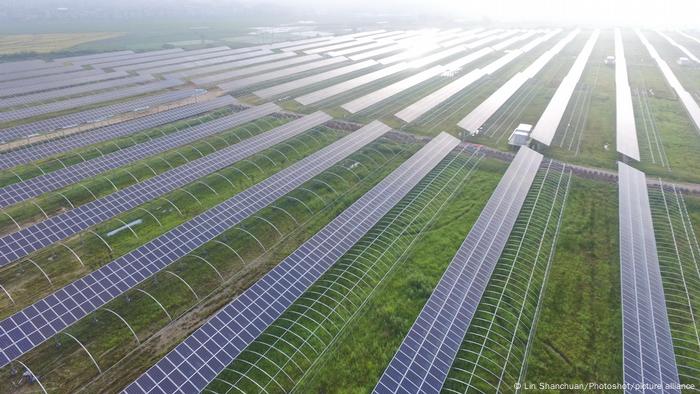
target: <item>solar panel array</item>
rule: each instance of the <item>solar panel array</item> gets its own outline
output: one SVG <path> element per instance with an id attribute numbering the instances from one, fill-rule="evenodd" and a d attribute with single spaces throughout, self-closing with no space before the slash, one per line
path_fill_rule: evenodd
<path id="1" fill-rule="evenodd" d="M 97 75 L 100 74 L 104 74 L 104 72 L 100 70 L 82 70 L 68 73 L 51 75 L 46 75 L 27 79 L 13 80 L 0 82 L 0 90 L 4 91 L 1 96 L 5 97 L 9 95 L 7 91 L 13 92 L 12 88 L 20 88 L 38 85 L 60 81 L 65 81 L 74 78 L 78 78 Z"/>
<path id="2" fill-rule="evenodd" d="M 269 55 L 240 60 L 213 65 L 205 67 L 199 67 L 189 70 L 181 71 L 173 73 L 166 73 L 165 76 L 171 78 L 190 78 L 194 76 L 209 74 L 224 71 L 255 64 L 262 63 L 291 58 L 297 56 L 293 53 L 275 53 Z"/>
<path id="3" fill-rule="evenodd" d="M 173 48 L 171 49 L 167 49 L 155 51 L 150 51 L 137 53 L 125 54 L 114 53 L 109 56 L 102 56 L 95 58 L 80 59 L 71 61 L 71 62 L 79 64 L 93 65 L 102 64 L 119 60 L 134 59 L 149 58 L 154 56 L 184 52 L 183 48 Z"/>
<path id="4" fill-rule="evenodd" d="M 304 55 L 306 56 L 293 57 L 293 58 L 280 61 L 267 63 L 251 67 L 239 69 L 223 73 L 215 74 L 192 79 L 192 82 L 201 85 L 205 85 L 222 82 L 231 79 L 280 68 L 307 62 L 324 59 L 319 55 Z"/>
<path id="5" fill-rule="evenodd" d="M 203 53 L 202 54 L 190 55 L 189 52 L 183 53 L 183 56 L 175 58 L 155 61 L 118 67 L 115 70 L 145 72 L 150 73 L 150 69 L 158 67 L 184 64 L 196 61 L 200 61 L 214 58 L 218 58 L 226 56 L 242 56 L 241 58 L 250 57 L 246 55 L 247 51 L 242 53 L 240 50 L 225 49 L 220 51 Z"/>
<path id="6" fill-rule="evenodd" d="M 204 60 L 189 61 L 189 62 L 157 67 L 154 67 L 139 71 L 140 73 L 159 74 L 171 73 L 175 71 L 195 68 L 199 68 L 207 66 L 240 60 L 259 57 L 265 55 L 271 55 L 273 52 L 269 50 L 259 50 L 257 51 L 252 51 L 224 56 L 217 56 L 217 57 Z"/>
<path id="7" fill-rule="evenodd" d="M 339 57 L 327 58 L 312 62 L 303 64 L 293 67 L 289 67 L 267 73 L 259 74 L 240 79 L 235 80 L 217 85 L 222 91 L 234 91 L 246 88 L 260 83 L 277 79 L 312 70 L 333 65 L 347 61 L 347 58 L 340 56 Z"/>
<path id="8" fill-rule="evenodd" d="M 59 332 L 180 258 L 185 256 L 286 194 L 295 189 L 385 133 L 387 128 L 370 127 L 353 133 L 286 168 L 168 232 L 119 258 L 0 322 L 0 368 L 39 345 Z"/>
<path id="9" fill-rule="evenodd" d="M 615 50 L 615 76 L 616 98 L 616 142 L 617 152 L 640 162 L 640 156 L 631 89 L 629 83 L 626 60 L 621 32 L 617 27 L 614 32 Z"/>
<path id="10" fill-rule="evenodd" d="M 549 146 L 558 128 L 562 118 L 576 87 L 577 86 L 592 52 L 595 46 L 599 36 L 599 30 L 595 30 L 586 43 L 569 71 L 560 84 L 532 131 L 531 138 L 538 141 L 543 144 Z"/>
<path id="11" fill-rule="evenodd" d="M 31 83 L 33 82 L 25 80 L 28 78 L 58 74 L 68 73 L 70 72 L 84 70 L 81 66 L 73 65 L 69 66 L 66 66 L 51 68 L 35 70 L 29 70 L 7 74 L 0 74 L 0 82 L 18 80 L 24 80 L 25 83 Z"/>
<path id="12" fill-rule="evenodd" d="M 239 103 L 232 96 L 222 96 L 214 99 L 198 103 L 186 105 L 169 110 L 159 112 L 123 122 L 113 124 L 81 133 L 72 134 L 63 138 L 42 143 L 3 153 L 0 157 L 0 169 L 5 169 L 43 159 L 78 148 L 130 135 L 142 131 L 175 122 L 213 110 Z"/>
<path id="13" fill-rule="evenodd" d="M 656 62 L 661 70 L 665 78 L 674 90 L 685 107 L 691 119 L 696 127 L 696 129 L 700 131 L 700 107 L 693 97 L 682 85 L 666 62 L 661 57 L 651 43 L 649 42 L 641 31 L 637 30 L 637 34 L 651 56 Z"/>
<path id="14" fill-rule="evenodd" d="M 102 121 L 122 113 L 140 111 L 155 106 L 197 96 L 204 92 L 200 89 L 188 89 L 186 90 L 180 90 L 149 96 L 134 99 L 127 101 L 55 117 L 4 129 L 0 129 L 0 142 L 5 141 L 5 142 L 40 134 L 50 133 L 62 129 L 80 126 L 80 125 Z"/>
<path id="15" fill-rule="evenodd" d="M 524 49 L 534 49 L 534 45 L 527 44 L 527 46 L 511 51 L 488 65 L 482 69 L 478 68 L 470 72 L 417 101 L 400 111 L 396 113 L 397 117 L 409 123 L 414 121 L 438 106 L 486 75 L 492 74 L 511 61 L 528 52 Z M 447 64 L 445 68 L 449 70 L 456 70 L 493 52 L 493 48 L 484 48 L 453 62 Z M 552 32 L 530 42 L 538 45 L 550 39 L 557 32 Z"/>
<path id="16" fill-rule="evenodd" d="M 115 72 L 107 73 L 96 71 L 90 75 L 82 77 L 76 77 L 74 72 L 68 78 L 64 76 L 63 79 L 59 79 L 54 81 L 37 84 L 33 84 L 28 86 L 21 86 L 13 88 L 0 90 L 0 97 L 7 97 L 44 91 L 78 85 L 88 83 L 126 77 L 130 74 L 123 72 Z"/>
<path id="17" fill-rule="evenodd" d="M 492 273 L 505 245 L 542 160 L 542 155 L 522 146 L 495 190 L 413 325 L 374 389 L 374 393 L 439 393 Z"/>
<path id="18" fill-rule="evenodd" d="M 630 386 L 629 392 L 651 392 L 680 393 L 678 372 L 674 352 L 661 277 L 647 189 L 646 178 L 644 173 L 618 161 L 619 192 L 620 252 L 623 331 L 623 367 L 624 383 Z"/>
<path id="19" fill-rule="evenodd" d="M 8 62 L 4 63 L 0 63 L 0 74 L 12 73 L 17 72 L 22 72 L 27 70 L 42 69 L 57 67 L 62 65 L 58 63 L 49 63 L 42 60 L 25 60 L 27 61 Z"/>
<path id="20" fill-rule="evenodd" d="M 370 83 L 380 79 L 397 73 L 405 70 L 409 68 L 408 63 L 400 63 L 395 65 L 388 67 L 348 80 L 336 84 L 295 98 L 296 101 L 303 105 L 314 104 L 318 102 Z"/>
<path id="21" fill-rule="evenodd" d="M 8 262 L 25 256 L 32 252 L 74 235 L 95 225 L 132 209 L 144 203 L 158 198 L 205 176 L 229 166 L 245 158 L 300 134 L 309 129 L 324 123 L 332 118 L 324 113 L 318 112 L 303 117 L 276 128 L 182 165 L 143 181 L 35 224 L 0 238 L 0 266 Z M 12 251 L 13 255 L 7 256 L 6 251 Z"/>
<path id="22" fill-rule="evenodd" d="M 68 62 L 79 64 L 77 63 L 83 62 L 94 61 L 101 58 L 105 58 L 116 57 L 135 54 L 130 50 L 124 50 L 122 51 L 115 51 L 84 55 L 79 55 L 59 58 L 54 60 L 55 62 L 59 62 L 63 63 Z"/>
<path id="23" fill-rule="evenodd" d="M 180 80 L 166 79 L 120 89 L 115 89 L 88 95 L 84 95 L 68 99 L 53 102 L 45 104 L 38 104 L 23 108 L 10 111 L 0 112 L 0 122 L 6 122 L 34 117 L 55 112 L 74 109 L 89 105 L 98 104 L 130 97 L 142 95 L 179 86 L 185 84 Z"/>
<path id="24" fill-rule="evenodd" d="M 523 71 L 516 74 L 458 123 L 459 127 L 474 135 L 479 133 L 481 128 L 487 120 L 493 116 L 510 98 L 517 91 L 530 79 L 540 72 L 548 62 L 561 51 L 579 33 L 578 29 L 570 33 L 559 41 L 551 48 L 539 57 L 529 66 Z M 546 41 L 554 35 L 558 34 L 558 31 L 554 31 L 524 46 L 521 50 L 527 52 L 533 48 L 541 42 Z"/>
<path id="25" fill-rule="evenodd" d="M 678 34 L 682 35 L 685 37 L 698 43 L 700 43 L 700 39 L 681 30 L 676 30 Z"/>
<path id="26" fill-rule="evenodd" d="M 324 81 L 341 76 L 379 64 L 375 61 L 370 59 L 365 61 L 359 62 L 346 66 L 333 69 L 325 72 L 319 73 L 303 78 L 298 79 L 263 89 L 252 92 L 257 96 L 263 98 L 269 98 L 291 91 L 315 84 Z"/>
<path id="27" fill-rule="evenodd" d="M 228 47 L 217 47 L 213 48 L 208 48 L 184 52 L 185 51 L 179 51 L 175 53 L 172 53 L 156 55 L 152 52 L 145 52 L 150 56 L 138 57 L 140 58 L 132 57 L 127 59 L 119 58 L 113 61 L 101 63 L 93 64 L 94 67 L 104 69 L 115 69 L 121 67 L 163 60 L 170 59 L 178 59 L 184 55 L 193 56 L 198 54 L 202 54 L 214 52 L 217 52 L 228 49 Z"/>
<path id="28" fill-rule="evenodd" d="M 664 38 L 672 45 L 677 48 L 682 52 L 689 58 L 695 62 L 700 64 L 700 58 L 699 58 L 692 53 L 688 48 L 680 44 L 673 39 L 671 37 L 659 30 L 656 30 L 657 34 L 658 34 Z"/>
<path id="29" fill-rule="evenodd" d="M 133 383 L 124 390 L 128 393 L 154 393 L 199 392 L 212 380 L 334 264 L 460 142 L 455 138 L 443 133 L 434 139 L 302 245 L 246 291 L 222 309 L 207 322 Z M 387 128 L 379 123 L 375 123 L 378 127 Z"/>
<path id="30" fill-rule="evenodd" d="M 444 67 L 439 65 L 418 73 L 380 89 L 367 94 L 342 105 L 341 107 L 351 113 L 356 113 L 388 99 L 393 96 L 411 88 L 439 75 L 445 71 Z"/>
<path id="31" fill-rule="evenodd" d="M 24 95 L 0 99 L 0 108 L 5 108 L 26 105 L 33 103 L 67 97 L 89 92 L 115 88 L 142 82 L 152 81 L 154 78 L 149 75 L 138 75 L 129 77 L 109 80 L 101 82 L 76 86 Z"/>
<path id="32" fill-rule="evenodd" d="M 12 184 L 0 189 L 0 207 L 4 207 L 48 192 L 53 191 L 99 174 L 171 149 L 185 145 L 279 111 L 279 107 L 272 103 L 269 103 L 226 116 L 132 146 L 89 160 L 36 177 L 18 183 Z"/>

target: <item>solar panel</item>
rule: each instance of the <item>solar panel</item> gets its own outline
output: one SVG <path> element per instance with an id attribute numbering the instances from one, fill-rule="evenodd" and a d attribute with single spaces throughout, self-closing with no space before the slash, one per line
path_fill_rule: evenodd
<path id="1" fill-rule="evenodd" d="M 542 155 L 526 147 L 522 146 L 440 280 L 432 294 L 374 389 L 374 393 L 439 393 L 480 300 L 515 222 L 542 160 Z"/>
<path id="2" fill-rule="evenodd" d="M 197 61 L 202 61 L 210 59 L 231 56 L 235 56 L 239 59 L 247 58 L 250 57 L 250 52 L 241 53 L 237 50 L 224 50 L 216 52 L 193 55 L 188 55 L 176 58 L 150 62 L 118 67 L 117 70 L 133 71 L 148 72 L 152 68 L 172 65 L 185 64 Z"/>
<path id="3" fill-rule="evenodd" d="M 569 43 L 579 32 L 579 30 L 574 30 L 539 57 L 523 71 L 516 74 L 458 123 L 459 127 L 474 135 L 479 133 L 481 128 L 487 120 L 493 116 L 511 97 L 517 91 L 530 79 L 539 73 L 545 65 Z M 530 51 L 536 45 L 548 40 L 560 31 L 553 31 L 525 45 L 520 50 L 525 52 Z"/>
<path id="4" fill-rule="evenodd" d="M 622 36 L 619 28 L 616 28 L 614 33 L 615 49 L 615 76 L 616 98 L 616 140 L 617 152 L 640 162 L 640 157 L 635 119 L 631 90 L 629 83 L 628 75 Z"/>
<path id="5" fill-rule="evenodd" d="M 304 53 L 308 54 L 312 54 L 323 53 L 343 49 L 351 47 L 355 47 L 366 44 L 372 42 L 371 40 L 363 39 L 358 39 L 342 43 L 325 46 L 311 49 L 304 51 Z"/>
<path id="6" fill-rule="evenodd" d="M 492 35 L 500 32 L 503 30 L 496 29 L 485 31 L 482 29 L 474 29 L 459 37 L 441 43 L 441 47 L 449 47 L 462 44 L 468 43 L 472 41 Z"/>
<path id="7" fill-rule="evenodd" d="M 251 67 L 243 68 L 223 73 L 215 74 L 192 79 L 192 82 L 201 85 L 205 85 L 217 83 L 231 79 L 258 73 L 265 71 L 281 68 L 301 63 L 309 62 L 315 60 L 320 60 L 324 58 L 319 55 L 305 55 L 280 61 L 267 63 Z"/>
<path id="8" fill-rule="evenodd" d="M 180 70 L 185 70 L 195 68 L 199 68 L 212 65 L 220 64 L 228 62 L 259 57 L 265 55 L 273 54 L 273 52 L 269 50 L 258 50 L 256 51 L 246 52 L 232 55 L 222 56 L 204 60 L 190 61 L 191 62 L 169 65 L 160 67 L 150 68 L 140 71 L 140 73 L 157 74 L 162 74 L 171 73 Z"/>
<path id="9" fill-rule="evenodd" d="M 94 54 L 80 55 L 65 57 L 54 59 L 54 62 L 59 62 L 63 63 L 68 62 L 77 62 L 92 61 L 97 59 L 122 56 L 134 54 L 134 52 L 130 50 L 123 50 L 125 51 L 120 51 L 106 52 Z"/>
<path id="10" fill-rule="evenodd" d="M 661 36 L 667 40 L 670 44 L 677 48 L 681 51 L 689 58 L 697 63 L 700 63 L 700 59 L 696 56 L 686 47 L 680 44 L 673 39 L 672 38 L 661 31 L 657 29 L 656 32 Z"/>
<path id="11" fill-rule="evenodd" d="M 596 29 L 587 41 L 568 73 L 563 79 L 548 104 L 541 116 L 535 125 L 531 134 L 531 138 L 538 141 L 543 144 L 549 146 L 559 126 L 576 87 L 585 69 L 587 63 L 598 39 L 600 31 Z"/>
<path id="12" fill-rule="evenodd" d="M 11 89 L 0 90 L 0 97 L 9 97 L 19 95 L 45 91 L 88 83 L 109 80 L 128 76 L 129 74 L 122 72 L 113 72 L 111 73 L 94 73 L 94 75 L 90 75 L 78 78 L 73 77 L 68 79 L 58 80 L 48 83 L 43 83 L 34 85 L 11 88 Z"/>
<path id="13" fill-rule="evenodd" d="M 14 107 L 42 101 L 46 101 L 74 95 L 124 86 L 144 82 L 151 81 L 155 78 L 149 75 L 138 75 L 136 76 L 110 80 L 91 84 L 87 84 L 59 89 L 43 92 L 39 92 L 31 94 L 0 99 L 0 108 Z"/>
<path id="14" fill-rule="evenodd" d="M 10 111 L 0 112 L 0 122 L 6 122 L 18 120 L 56 112 L 74 109 L 90 105 L 102 103 L 164 90 L 185 84 L 179 80 L 166 79 L 120 89 L 114 89 L 103 92 L 66 99 L 45 104 L 37 104 L 27 107 Z"/>
<path id="15" fill-rule="evenodd" d="M 182 165 L 143 181 L 40 222 L 0 238 L 0 251 L 12 250 L 12 255 L 8 256 L 0 252 L 0 266 L 23 257 L 35 251 L 72 236 L 93 226 L 184 186 L 198 179 L 229 166 L 245 158 L 300 134 L 309 129 L 324 123 L 332 118 L 324 113 L 318 112 L 292 121 L 274 129 L 249 138 L 243 141 Z M 66 223 L 71 223 L 68 229 Z M 32 240 L 28 245 L 26 240 Z"/>
<path id="16" fill-rule="evenodd" d="M 367 59 L 371 59 L 379 57 L 383 55 L 399 51 L 404 50 L 406 46 L 396 44 L 389 46 L 357 54 L 352 55 L 347 58 L 354 61 L 359 61 Z"/>
<path id="17" fill-rule="evenodd" d="M 100 70 L 81 70 L 77 71 L 55 75 L 48 75 L 26 79 L 15 80 L 0 82 L 0 89 L 4 92 L 0 94 L 4 97 L 8 96 L 7 90 L 10 90 L 14 88 L 24 88 L 37 85 L 41 85 L 45 83 L 50 83 L 60 81 L 66 81 L 75 78 L 79 78 L 88 76 L 92 76 L 100 74 L 104 74 L 104 72 Z"/>
<path id="18" fill-rule="evenodd" d="M 17 72 L 21 72 L 29 70 L 50 68 L 62 66 L 58 63 L 49 63 L 42 60 L 25 60 L 27 61 L 8 62 L 4 63 L 0 63 L 0 74 L 10 73 Z"/>
<path id="19" fill-rule="evenodd" d="M 686 109 L 697 130 L 700 130 L 700 107 L 693 97 L 682 85 L 666 62 L 662 59 L 654 47 L 646 38 L 641 31 L 636 30 L 637 34 L 651 56 L 657 63 L 667 81 L 675 91 L 681 101 Z"/>
<path id="20" fill-rule="evenodd" d="M 680 34 L 689 39 L 694 41 L 698 43 L 700 43 L 700 39 L 685 32 L 681 30 L 676 30 L 678 34 Z"/>
<path id="21" fill-rule="evenodd" d="M 295 98 L 296 101 L 303 105 L 313 104 L 331 97 L 348 91 L 370 83 L 380 79 L 397 73 L 405 70 L 409 68 L 408 63 L 401 63 L 388 67 L 345 81 L 339 83 Z"/>
<path id="22" fill-rule="evenodd" d="M 364 195 L 237 298 L 226 306 L 155 365 L 124 390 L 127 393 L 200 392 L 209 383 L 297 299 L 357 242 L 432 169 L 460 142 L 455 138 L 443 133 L 434 139 Z M 253 310 L 257 312 L 251 316 L 247 312 Z M 379 127 L 388 128 L 376 122 Z"/>
<path id="23" fill-rule="evenodd" d="M 168 232 L 119 258 L 0 322 L 0 368 L 42 343 L 54 335 L 154 274 L 257 212 L 291 191 L 295 189 L 385 133 L 387 129 L 375 127 L 357 131 L 297 162 Z"/>
<path id="24" fill-rule="evenodd" d="M 0 142 L 5 141 L 5 142 L 27 137 L 43 133 L 50 133 L 65 128 L 70 128 L 79 126 L 85 124 L 102 121 L 118 114 L 135 111 L 140 111 L 155 106 L 200 95 L 204 92 L 200 89 L 188 89 L 186 90 L 180 90 L 134 99 L 127 101 L 51 118 L 4 129 L 0 129 Z"/>
<path id="25" fill-rule="evenodd" d="M 291 91 L 315 84 L 324 81 L 341 76 L 379 64 L 373 60 L 367 60 L 367 61 L 355 63 L 347 66 L 338 68 L 324 72 L 315 74 L 304 78 L 297 79 L 284 83 L 267 88 L 252 92 L 259 97 L 264 98 L 269 98 Z"/>
<path id="26" fill-rule="evenodd" d="M 44 69 L 32 70 L 26 70 L 24 71 L 6 74 L 0 74 L 0 82 L 15 80 L 20 80 L 35 77 L 59 74 L 68 73 L 75 71 L 84 70 L 81 66 L 73 65 L 71 66 L 64 66 Z M 27 81 L 25 82 L 29 83 L 32 81 Z"/>
<path id="27" fill-rule="evenodd" d="M 197 115 L 213 110 L 238 103 L 232 96 L 222 96 L 214 99 L 194 104 L 190 104 L 144 116 L 123 122 L 113 124 L 88 131 L 71 135 L 58 139 L 3 153 L 0 157 L 0 169 L 5 169 L 43 159 L 78 148 L 118 138 L 185 119 Z"/>
<path id="28" fill-rule="evenodd" d="M 351 113 L 356 113 L 388 99 L 393 96 L 422 83 L 444 72 L 444 67 L 440 66 L 436 66 L 411 76 L 385 87 L 367 94 L 342 105 L 341 107 Z"/>
<path id="29" fill-rule="evenodd" d="M 121 60 L 134 59 L 147 58 L 159 55 L 178 53 L 184 52 L 183 48 L 174 48 L 170 49 L 167 49 L 155 51 L 151 51 L 127 54 L 115 54 L 111 56 L 103 56 L 96 58 L 91 58 L 83 60 L 75 60 L 72 62 L 79 64 L 93 65 Z"/>
<path id="30" fill-rule="evenodd" d="M 194 76 L 214 73 L 233 69 L 255 64 L 296 57 L 296 54 L 292 53 L 276 53 L 270 55 L 223 63 L 205 67 L 200 67 L 189 70 L 181 71 L 173 73 L 166 73 L 165 76 L 171 78 L 189 78 Z"/>
<path id="31" fill-rule="evenodd" d="M 85 179 L 147 157 L 185 145 L 273 113 L 281 109 L 271 102 L 260 106 L 226 116 L 154 139 L 89 160 L 36 177 L 18 183 L 12 184 L 0 189 L 0 208 L 67 186 Z"/>
<path id="32" fill-rule="evenodd" d="M 125 66 L 169 59 L 178 59 L 184 56 L 191 56 L 195 55 L 221 51 L 229 49 L 228 47 L 222 46 L 221 47 L 209 48 L 191 51 L 182 51 L 175 53 L 156 55 L 150 54 L 150 56 L 137 58 L 133 57 L 127 59 L 119 58 L 115 61 L 93 64 L 94 68 L 108 69 L 112 69 Z"/>
<path id="33" fill-rule="evenodd" d="M 674 352 L 661 277 L 647 189 L 646 178 L 644 173 L 618 161 L 621 284 L 623 339 L 623 372 L 625 384 L 640 387 L 645 384 L 650 389 L 634 390 L 625 390 L 631 392 L 651 392 L 680 393 L 679 378 Z"/>
<path id="34" fill-rule="evenodd" d="M 386 47 L 395 43 L 390 40 L 381 40 L 383 41 L 370 42 L 366 44 L 345 49 L 331 51 L 327 53 L 331 56 L 344 56 L 361 52 L 365 52 L 371 50 L 383 47 Z"/>
<path id="35" fill-rule="evenodd" d="M 340 56 L 341 57 L 328 58 L 292 67 L 285 68 L 267 73 L 259 74 L 252 76 L 227 82 L 217 85 L 222 91 L 234 91 L 243 89 L 254 85 L 273 80 L 316 69 L 333 65 L 347 61 L 347 58 Z"/>
<path id="36" fill-rule="evenodd" d="M 290 52 L 294 51 L 302 51 L 314 48 L 346 42 L 353 41 L 356 39 L 351 36 L 340 36 L 338 37 L 330 37 L 328 40 L 319 42 L 310 43 L 294 46 L 283 48 L 282 51 Z"/>

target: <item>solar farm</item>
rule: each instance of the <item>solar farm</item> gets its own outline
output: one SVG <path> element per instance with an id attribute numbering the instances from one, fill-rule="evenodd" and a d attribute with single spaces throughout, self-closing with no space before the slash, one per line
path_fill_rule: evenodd
<path id="1" fill-rule="evenodd" d="M 537 389 L 545 392 L 690 393 L 700 388 L 700 31 L 615 28 L 492 27 L 396 28 L 386 26 L 252 45 L 208 45 L 85 53 L 0 63 L 0 393 L 467 393 L 517 393 Z M 573 388 L 536 386 L 539 382 L 581 384 Z"/>

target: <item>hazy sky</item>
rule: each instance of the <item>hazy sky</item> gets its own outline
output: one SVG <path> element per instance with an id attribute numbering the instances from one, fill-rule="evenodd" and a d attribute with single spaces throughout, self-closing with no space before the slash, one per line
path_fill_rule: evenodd
<path id="1" fill-rule="evenodd" d="M 550 21 L 563 23 L 580 22 L 610 24 L 639 24 L 660 26 L 675 25 L 700 26 L 700 0 L 245 0 L 252 3 L 271 2 L 288 5 L 309 6 L 318 9 L 347 9 L 355 11 L 361 9 L 378 12 L 394 11 L 399 13 L 434 12 L 449 16 L 486 17 L 501 21 Z"/>

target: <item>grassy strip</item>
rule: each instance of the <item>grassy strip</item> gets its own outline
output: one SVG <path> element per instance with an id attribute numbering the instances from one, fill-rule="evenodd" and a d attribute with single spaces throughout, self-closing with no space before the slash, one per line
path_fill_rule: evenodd
<path id="1" fill-rule="evenodd" d="M 527 372 L 524 383 L 553 382 L 584 383 L 590 382 L 613 383 L 622 383 L 622 357 L 620 287 L 618 247 L 617 198 L 615 185 L 573 177 L 568 201 L 564 214 L 559 240 L 547 283 L 537 330 L 527 362 Z"/>
<path id="2" fill-rule="evenodd" d="M 521 210 L 512 232 L 481 300 L 445 383 L 445 389 L 454 392 L 466 392 L 472 390 L 484 392 L 515 392 L 515 384 L 520 381 L 531 335 L 536 323 L 538 306 L 556 244 L 561 216 L 565 205 L 570 177 L 570 171 L 561 171 L 555 167 L 546 167 L 540 169 Z"/>
<path id="3" fill-rule="evenodd" d="M 0 315 L 7 316 L 61 286 L 111 261 L 116 257 L 136 248 L 260 181 L 313 153 L 319 148 L 342 137 L 342 133 L 322 126 L 288 141 L 203 178 L 180 189 L 167 194 L 163 198 L 151 201 L 92 228 L 92 232 L 84 231 L 64 241 L 36 252 L 28 258 L 0 269 L 0 283 L 13 296 L 14 304 L 6 297 L 0 299 Z M 106 235 L 111 231 L 141 219 L 141 223 L 111 236 Z M 305 196 L 308 200 L 314 196 Z"/>
<path id="4" fill-rule="evenodd" d="M 81 341 L 91 353 L 102 370 L 110 368 L 109 375 L 123 386 L 153 363 L 153 358 L 162 354 L 193 329 L 189 316 L 206 311 L 213 313 L 212 301 L 220 307 L 227 299 L 218 298 L 223 288 L 228 292 L 238 292 L 245 287 L 237 280 L 246 274 L 261 275 L 268 267 L 261 267 L 260 256 L 270 265 L 279 260 L 265 260 L 272 255 L 287 253 L 300 242 L 300 238 L 309 236 L 399 164 L 414 149 L 386 141 L 373 143 L 372 148 L 355 154 L 291 193 L 294 198 L 282 198 L 275 203 L 276 208 L 269 207 L 218 237 L 216 242 L 209 242 L 188 256 L 176 262 L 138 286 L 140 290 L 133 290 L 111 302 L 104 308 L 70 327 L 67 331 Z M 42 378 L 42 383 L 49 389 L 72 392 L 97 376 L 97 369 L 85 352 L 66 336 L 58 335 L 54 343 L 44 344 L 26 356 L 25 363 Z M 378 157 L 372 164 L 356 165 L 372 150 L 386 153 L 385 161 Z M 99 392 L 119 389 L 99 384 L 108 378 L 100 378 L 92 385 Z M 136 336 L 148 349 L 148 362 L 137 357 L 142 355 Z M 131 325 L 133 332 L 109 310 L 114 311 Z M 246 279 L 248 286 L 255 278 L 249 275 Z M 173 333 L 172 326 L 185 324 Z M 149 295 L 160 302 L 162 309 Z M 170 316 L 176 321 L 170 323 Z M 196 321 L 203 321 L 203 316 Z"/>
<path id="5" fill-rule="evenodd" d="M 127 165 L 101 174 L 63 188 L 14 205 L 3 210 L 6 215 L 0 217 L 0 234 L 6 234 L 17 230 L 17 224 L 23 227 L 44 219 L 46 215 L 51 216 L 92 201 L 96 199 L 150 178 L 176 167 L 228 147 L 250 137 L 271 129 L 282 124 L 285 120 L 273 117 L 264 117 L 248 124 L 221 132 L 193 143 L 133 162 Z"/>

